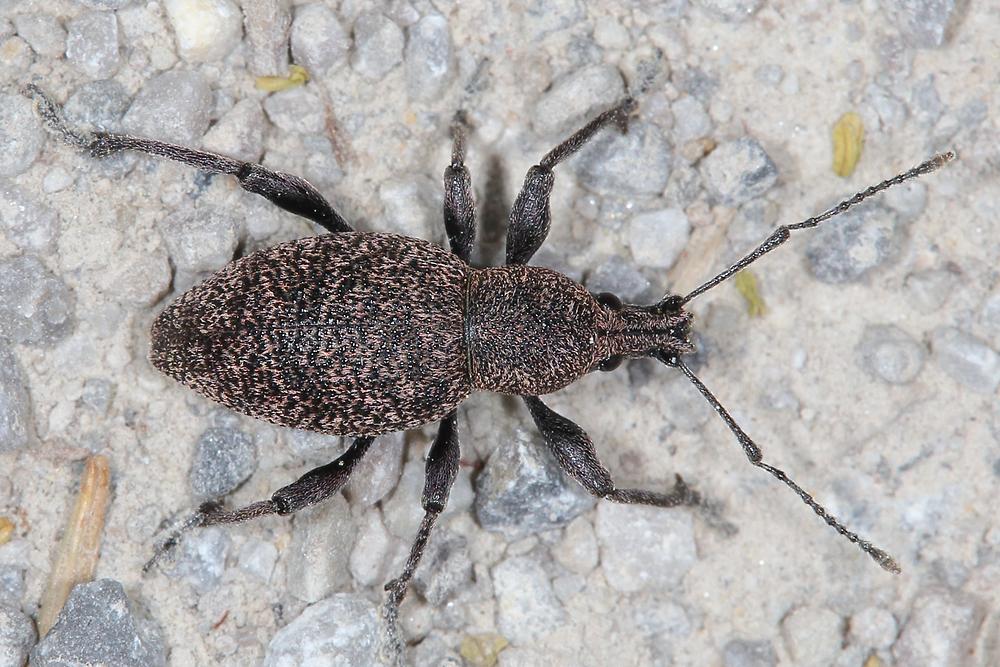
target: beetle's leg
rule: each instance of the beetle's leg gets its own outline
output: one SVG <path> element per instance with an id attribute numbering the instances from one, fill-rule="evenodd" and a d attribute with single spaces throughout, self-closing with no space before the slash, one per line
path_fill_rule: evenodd
<path id="1" fill-rule="evenodd" d="M 350 225 L 337 213 L 316 188 L 301 177 L 268 169 L 259 164 L 245 162 L 210 152 L 196 150 L 160 141 L 107 132 L 88 132 L 69 126 L 62 117 L 58 107 L 36 86 L 28 84 L 24 92 L 35 100 L 40 115 L 50 130 L 58 134 L 63 141 L 87 150 L 94 158 L 102 158 L 126 150 L 132 150 L 177 161 L 210 173 L 220 173 L 235 176 L 244 190 L 261 195 L 280 207 L 315 222 L 331 232 L 351 231 Z"/>
<path id="2" fill-rule="evenodd" d="M 852 207 L 880 192 L 914 178 L 933 172 L 957 158 L 957 153 L 951 151 L 937 155 L 908 170 L 865 189 L 822 213 L 795 224 L 779 226 L 755 249 L 727 269 L 684 296 L 669 295 L 664 299 L 674 309 L 682 307 L 691 300 L 726 280 L 787 241 L 792 231 L 817 227 L 821 223 L 842 214 Z"/>
<path id="3" fill-rule="evenodd" d="M 473 196 L 470 174 L 464 163 L 465 148 L 464 133 L 464 119 L 460 111 L 456 116 L 451 127 L 453 146 L 451 161 L 444 173 L 444 221 L 450 245 L 454 253 L 468 263 L 475 238 L 475 204 Z"/>
<path id="4" fill-rule="evenodd" d="M 599 115 L 544 156 L 540 162 L 528 170 L 522 188 L 515 201 L 510 213 L 506 249 L 506 264 L 526 264 L 545 240 L 550 227 L 550 197 L 554 183 L 552 168 L 576 152 L 599 131 L 607 125 L 616 124 L 624 131 L 627 126 L 628 115 L 638 106 L 632 98 L 626 98 L 615 106 Z"/>
<path id="5" fill-rule="evenodd" d="M 833 516 L 808 493 L 787 476 L 785 472 L 764 462 L 761 449 L 741 428 L 718 400 L 678 356 L 660 357 L 662 362 L 669 366 L 679 368 L 711 405 L 738 440 L 750 462 L 755 466 L 765 470 L 793 490 L 803 502 L 830 526 L 866 553 L 884 569 L 895 574 L 901 571 L 900 567 L 888 553 L 860 537 L 854 532 L 849 530 L 837 519 Z"/>
<path id="6" fill-rule="evenodd" d="M 700 501 L 700 495 L 688 487 L 680 476 L 676 474 L 674 490 L 667 494 L 638 489 L 617 489 L 608 470 L 600 462 L 591 439 L 578 425 L 552 410 L 536 397 L 526 396 L 523 399 L 550 449 L 562 468 L 588 491 L 598 497 L 626 504 L 642 504 L 663 507 L 674 507 L 684 505 L 697 505 Z"/>
<path id="7" fill-rule="evenodd" d="M 346 452 L 332 462 L 309 471 L 294 482 L 277 490 L 269 500 L 259 501 L 235 510 L 226 510 L 214 501 L 205 503 L 166 538 L 157 545 L 153 556 L 143 567 L 146 572 L 178 544 L 183 534 L 194 528 L 227 523 L 240 523 L 272 514 L 288 515 L 328 498 L 341 489 L 346 483 L 357 464 L 368 450 L 373 441 L 374 437 L 360 437 L 355 439 Z"/>
<path id="8" fill-rule="evenodd" d="M 445 508 L 451 488 L 457 475 L 459 464 L 459 443 L 457 425 L 457 413 L 454 409 L 441 421 L 438 432 L 426 459 L 425 482 L 421 501 L 425 514 L 402 572 L 399 576 L 386 584 L 385 589 L 388 593 L 383 610 L 383 616 L 388 634 L 389 646 L 397 663 L 402 659 L 402 645 L 398 632 L 397 622 L 399 607 L 405 595 L 410 580 L 421 559 L 431 531 L 439 515 Z"/>

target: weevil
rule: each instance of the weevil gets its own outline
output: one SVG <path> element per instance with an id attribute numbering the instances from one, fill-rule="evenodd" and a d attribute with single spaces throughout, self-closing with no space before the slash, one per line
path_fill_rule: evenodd
<path id="1" fill-rule="evenodd" d="M 683 359 L 694 351 L 687 304 L 786 242 L 793 232 L 818 226 L 879 192 L 935 170 L 956 157 L 947 152 L 862 191 L 814 217 L 777 228 L 742 259 L 685 295 L 669 294 L 651 305 L 627 304 L 611 293 L 595 294 L 557 271 L 527 264 L 548 235 L 554 169 L 608 125 L 625 130 L 637 103 L 628 97 L 584 125 L 530 168 L 509 215 L 504 266 L 479 268 L 469 264 L 477 228 L 471 178 L 465 164 L 464 124 L 454 122 L 451 160 L 444 172 L 444 223 L 451 251 L 420 239 L 391 234 L 358 232 L 303 178 L 208 152 L 124 134 L 83 131 L 67 126 L 55 105 L 34 85 L 26 88 L 50 130 L 98 158 L 128 150 L 171 159 L 210 173 L 234 175 L 243 188 L 319 225 L 329 233 L 276 245 L 237 259 L 169 304 L 152 323 L 150 358 L 156 368 L 205 396 L 243 414 L 283 426 L 354 438 L 344 455 L 278 490 L 270 498 L 233 510 L 206 503 L 158 548 L 158 555 L 175 544 L 182 532 L 197 526 L 241 522 L 271 514 L 288 515 L 327 498 L 341 489 L 379 435 L 440 422 L 427 456 L 422 502 L 424 516 L 400 576 L 388 583 L 383 613 L 397 656 L 401 648 L 395 628 L 399 606 L 456 477 L 460 455 L 456 408 L 475 390 L 520 396 L 558 464 L 591 494 L 615 502 L 670 507 L 699 504 L 701 497 L 678 475 L 670 492 L 617 488 L 588 435 L 572 421 L 549 408 L 538 396 L 555 392 L 594 370 L 613 371 L 624 359 L 650 357 L 682 372 L 735 435 L 749 461 L 784 483 L 823 520 L 888 571 L 898 574 L 900 567 L 888 553 L 847 528 L 780 469 L 764 462 L 762 452 Z"/>

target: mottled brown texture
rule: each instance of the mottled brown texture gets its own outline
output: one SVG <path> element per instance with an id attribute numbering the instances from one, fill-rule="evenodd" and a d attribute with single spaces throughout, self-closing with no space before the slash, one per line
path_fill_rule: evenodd
<path id="1" fill-rule="evenodd" d="M 412 428 L 444 417 L 470 393 L 463 336 L 464 288 L 469 269 L 458 257 L 426 241 L 394 235 L 349 232 L 302 239 L 265 249 L 230 264 L 177 299 L 153 323 L 150 359 L 157 368 L 203 394 L 239 412 L 285 426 L 332 434 L 373 435 Z"/>

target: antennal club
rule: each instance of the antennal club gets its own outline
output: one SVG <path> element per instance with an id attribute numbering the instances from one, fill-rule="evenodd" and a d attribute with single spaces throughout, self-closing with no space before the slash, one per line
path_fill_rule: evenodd
<path id="1" fill-rule="evenodd" d="M 822 213 L 795 224 L 780 226 L 754 250 L 727 269 L 691 292 L 682 298 L 673 297 L 672 305 L 680 308 L 693 299 L 726 280 L 787 241 L 792 231 L 816 227 L 822 222 L 839 215 L 856 205 L 878 193 L 916 177 L 931 173 L 957 158 L 957 154 L 953 150 L 937 155 L 919 165 L 860 192 Z"/>

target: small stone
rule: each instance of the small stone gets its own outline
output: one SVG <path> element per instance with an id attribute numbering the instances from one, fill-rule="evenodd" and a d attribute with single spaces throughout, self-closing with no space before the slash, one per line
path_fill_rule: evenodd
<path id="1" fill-rule="evenodd" d="M 239 568 L 243 571 L 256 577 L 264 582 L 269 582 L 278 558 L 278 551 L 276 546 L 270 542 L 255 538 L 249 538 L 240 549 L 238 557 Z"/>
<path id="2" fill-rule="evenodd" d="M 914 85 L 911 95 L 910 109 L 913 116 L 923 127 L 933 127 L 944 112 L 945 106 L 941 100 L 933 74 L 930 74 Z"/>
<path id="3" fill-rule="evenodd" d="M 77 585 L 72 591 L 51 630 L 31 652 L 31 664 L 35 667 L 63 667 L 67 665 L 113 665 L 117 667 L 155 667 L 166 665 L 165 649 L 157 628 L 152 622 L 138 615 L 126 595 L 121 583 L 110 579 L 101 579 Z"/>
<path id="4" fill-rule="evenodd" d="M 645 212 L 634 216 L 629 223 L 627 234 L 628 244 L 635 260 L 639 265 L 666 269 L 673 265 L 687 244 L 691 230 L 691 223 L 681 209 L 671 208 Z"/>
<path id="5" fill-rule="evenodd" d="M 377 81 L 383 78 L 402 61 L 405 38 L 401 29 L 390 19 L 381 13 L 367 12 L 360 15 L 354 23 L 354 34 L 355 48 L 350 59 L 351 67 L 362 76 L 372 81 Z"/>
<path id="6" fill-rule="evenodd" d="M 762 195 L 774 186 L 777 181 L 777 168 L 758 141 L 748 137 L 743 138 L 722 143 L 718 147 L 702 160 L 699 168 L 703 181 L 711 196 L 724 205 L 733 207 L 738 206 Z"/>
<path id="7" fill-rule="evenodd" d="M 628 132 L 624 134 L 611 130 L 600 135 L 583 149 L 577 161 L 579 178 L 582 185 L 591 191 L 606 195 L 623 196 L 658 196 L 662 193 L 669 179 L 671 154 L 669 145 L 658 127 L 641 121 L 630 123 Z"/>
<path id="8" fill-rule="evenodd" d="M 225 570 L 226 558 L 231 544 L 231 540 L 226 530 L 215 526 L 200 529 L 187 535 L 181 543 L 176 561 L 168 572 L 168 576 L 185 580 L 201 595 L 217 587 Z"/>
<path id="9" fill-rule="evenodd" d="M 422 561 L 413 578 L 413 587 L 428 603 L 436 607 L 441 606 L 471 582 L 473 573 L 473 566 L 470 556 L 466 537 L 440 529 L 429 543 Z"/>
<path id="10" fill-rule="evenodd" d="M 258 162 L 263 152 L 264 135 L 266 127 L 264 114 L 258 101 L 251 99 L 243 99 L 238 102 L 207 131 L 201 144 L 205 149 L 248 162 Z"/>
<path id="11" fill-rule="evenodd" d="M 161 220 L 158 225 L 173 263 L 179 273 L 196 274 L 214 272 L 232 261 L 239 241 L 239 221 L 234 215 L 223 209 L 209 206 L 193 209 L 180 210 Z"/>
<path id="12" fill-rule="evenodd" d="M 1000 294 L 992 294 L 986 298 L 981 307 L 979 313 L 979 321 L 990 330 L 994 337 L 1000 335 Z"/>
<path id="13" fill-rule="evenodd" d="M 336 495 L 322 503 L 296 513 L 292 541 L 287 554 L 286 587 L 289 594 L 308 603 L 315 603 L 337 590 L 345 588 L 350 580 L 349 565 L 350 554 L 355 540 L 356 529 L 347 503 L 342 496 Z"/>
<path id="14" fill-rule="evenodd" d="M 816 279 L 829 284 L 840 284 L 859 281 L 870 272 L 888 262 L 898 254 L 902 242 L 900 226 L 896 215 L 878 203 L 864 203 L 839 216 L 835 224 L 821 226 L 812 236 L 805 253 L 809 268 Z"/>
<path id="15" fill-rule="evenodd" d="M 783 67 L 777 64 L 764 64 L 757 67 L 754 72 L 755 79 L 762 84 L 773 87 L 777 87 L 781 82 L 785 75 Z"/>
<path id="16" fill-rule="evenodd" d="M 35 256 L 23 255 L 0 260 L 0 337 L 5 337 L 13 342 L 45 347 L 50 347 L 70 333 L 75 326 L 75 297 L 66 285 L 46 268 Z"/>
<path id="17" fill-rule="evenodd" d="M 164 0 L 164 6 L 174 32 L 179 55 L 185 60 L 191 62 L 210 62 L 224 59 L 242 39 L 242 17 L 239 7 L 230 0 Z"/>
<path id="18" fill-rule="evenodd" d="M 632 626 L 646 641 L 655 655 L 670 655 L 676 643 L 692 633 L 692 623 L 688 612 L 678 604 L 649 596 L 639 595 L 630 597 L 630 613 Z"/>
<path id="19" fill-rule="evenodd" d="M 582 575 L 587 575 L 597 566 L 599 553 L 596 536 L 592 524 L 584 517 L 578 517 L 568 524 L 564 532 L 562 540 L 552 549 L 553 557 L 564 567 L 572 572 Z"/>
<path id="20" fill-rule="evenodd" d="M 15 176 L 27 170 L 36 159 L 45 141 L 45 134 L 29 100 L 21 95 L 0 94 L 0 154 L 4 155 L 0 163 L 0 177 Z"/>
<path id="21" fill-rule="evenodd" d="M 843 639 L 843 620 L 837 613 L 825 608 L 805 605 L 794 610 L 782 620 L 782 632 L 789 652 L 796 665 L 823 667 L 833 664 L 840 651 Z"/>
<path id="22" fill-rule="evenodd" d="M 637 303 L 651 288 L 651 282 L 628 261 L 619 255 L 614 255 L 590 272 L 585 284 L 592 293 L 611 292 L 626 302 Z"/>
<path id="23" fill-rule="evenodd" d="M 865 88 L 864 101 L 876 115 L 882 128 L 893 130 L 901 127 L 906 119 L 907 109 L 905 104 L 883 87 L 872 82 Z"/>
<path id="24" fill-rule="evenodd" d="M 726 643 L 723 652 L 724 667 L 774 667 L 778 664 L 776 652 L 771 642 L 767 640 L 753 640 L 733 639 Z"/>
<path id="25" fill-rule="evenodd" d="M 849 622 L 849 636 L 851 643 L 869 651 L 887 649 L 895 642 L 898 635 L 898 625 L 893 615 L 888 610 L 876 607 L 869 607 L 852 616 Z"/>
<path id="26" fill-rule="evenodd" d="M 212 427 L 203 432 L 198 441 L 189 476 L 189 482 L 195 496 L 200 500 L 208 500 L 222 497 L 236 489 L 257 469 L 257 452 L 252 440 L 245 433 L 227 428 L 218 428 Z"/>
<path id="27" fill-rule="evenodd" d="M 123 129 L 128 133 L 186 145 L 196 144 L 208 127 L 214 100 L 210 87 L 204 77 L 197 72 L 176 70 L 163 73 L 147 81 L 134 99 L 123 120 Z"/>
<path id="28" fill-rule="evenodd" d="M 345 494 L 351 503 L 363 507 L 369 507 L 386 497 L 396 486 L 399 481 L 402 470 L 405 447 L 405 432 L 398 432 L 379 436 L 362 460 L 356 467 L 345 487 Z"/>
<path id="29" fill-rule="evenodd" d="M 85 83 L 75 90 L 62 109 L 68 122 L 77 125 L 87 125 L 97 130 L 114 131 L 120 129 L 121 120 L 129 106 L 130 99 L 124 87 L 115 80 L 102 80 Z"/>
<path id="30" fill-rule="evenodd" d="M 136 1 L 134 0 L 77 0 L 82 4 L 93 9 L 112 10 L 121 9 Z"/>
<path id="31" fill-rule="evenodd" d="M 960 0 L 886 0 L 881 6 L 891 24 L 897 29 L 908 44 L 917 48 L 930 48 L 942 46 L 951 36 L 962 16 L 964 5 Z"/>
<path id="32" fill-rule="evenodd" d="M 624 96 L 625 89 L 621 74 L 616 67 L 601 64 L 588 66 L 568 74 L 555 81 L 536 103 L 532 121 L 535 131 L 547 137 L 573 132 L 596 115 L 608 109 Z"/>
<path id="33" fill-rule="evenodd" d="M 674 144 L 678 145 L 707 136 L 712 131 L 712 122 L 703 105 L 693 96 L 685 95 L 672 104 L 671 108 L 674 116 L 674 125 L 672 129 Z"/>
<path id="34" fill-rule="evenodd" d="M 351 38 L 340 22 L 335 12 L 322 3 L 314 3 L 297 7 L 291 30 L 291 48 L 293 60 L 304 67 L 316 77 L 335 65 L 344 61 L 351 46 Z"/>
<path id="35" fill-rule="evenodd" d="M 623 593 L 632 593 L 644 590 L 666 590 L 677 586 L 696 561 L 697 556 L 690 513 L 680 510 L 666 510 L 650 507 L 609 503 L 599 503 L 595 529 L 601 552 L 600 564 L 611 588 Z"/>
<path id="36" fill-rule="evenodd" d="M 36 637 L 34 626 L 30 618 L 18 610 L 0 605 L 0 664 L 4 667 L 20 667 L 26 664 L 30 650 L 35 645 Z"/>
<path id="37" fill-rule="evenodd" d="M 396 178 L 380 183 L 378 191 L 379 199 L 383 206 L 383 213 L 378 222 L 377 228 L 384 231 L 430 240 L 440 237 L 441 213 L 443 206 L 443 196 L 439 185 L 425 175 L 418 175 L 407 178 Z"/>
<path id="38" fill-rule="evenodd" d="M 108 79 L 116 73 L 120 65 L 119 50 L 119 33 L 116 15 L 112 12 L 93 11 L 80 14 L 68 23 L 68 35 L 66 41 L 66 58 L 79 70 L 91 79 Z"/>
<path id="39" fill-rule="evenodd" d="M 936 312 L 940 309 L 957 286 L 957 276 L 954 272 L 944 269 L 926 269 L 908 275 L 904 282 L 904 288 L 910 305 L 920 312 L 927 314 Z"/>
<path id="40" fill-rule="evenodd" d="M 269 119 L 277 126 L 286 131 L 296 133 L 314 133 L 323 132 L 325 127 L 325 114 L 322 102 L 316 92 L 310 87 L 299 87 L 273 93 L 264 100 L 264 109 Z"/>
<path id="41" fill-rule="evenodd" d="M 379 620 L 375 605 L 361 596 L 350 594 L 338 594 L 308 607 L 294 620 L 276 633 L 269 643 L 262 667 L 296 667 L 303 665 L 346 667 L 377 664 Z"/>
<path id="42" fill-rule="evenodd" d="M 50 58 L 58 58 L 62 56 L 66 47 L 66 31 L 55 16 L 40 13 L 14 16 L 14 25 L 18 35 L 24 39 L 37 54 Z"/>
<path id="43" fill-rule="evenodd" d="M 914 220 L 925 210 L 927 199 L 927 188 L 925 184 L 919 181 L 910 180 L 890 189 L 884 193 L 884 201 L 887 206 L 895 211 L 905 220 Z"/>
<path id="44" fill-rule="evenodd" d="M 892 654 L 898 665 L 924 667 L 968 664 L 968 659 L 975 653 L 975 641 L 984 617 L 984 611 L 981 603 L 970 595 L 926 593 L 914 600 L 911 612 L 898 639 L 893 645 Z"/>
<path id="45" fill-rule="evenodd" d="M 1000 355 L 982 340 L 955 327 L 939 327 L 933 331 L 931 338 L 932 353 L 937 363 L 945 373 L 960 384 L 973 391 L 985 394 L 994 394 L 1000 382 Z"/>
<path id="46" fill-rule="evenodd" d="M 0 605 L 15 609 L 19 609 L 25 594 L 25 567 L 14 564 L 0 564 Z M 12 491 L 8 486 L 7 490 L 0 488 L 7 497 L 11 497 Z M 0 365 L 4 362 L 0 358 Z M 2 442 L 2 436 L 0 436 L 0 442 Z"/>
<path id="47" fill-rule="evenodd" d="M 249 64 L 251 72 L 258 76 L 266 76 L 283 75 L 288 69 L 289 30 L 291 23 L 291 11 L 287 0 L 256 0 L 252 2 L 242 3 L 244 25 L 249 46 Z"/>
<path id="48" fill-rule="evenodd" d="M 370 586 L 377 585 L 380 581 L 387 556 L 392 543 L 392 538 L 382 521 L 381 512 L 377 509 L 373 509 L 364 513 L 361 518 L 356 539 L 350 555 L 349 566 L 352 577 L 360 586 Z"/>
<path id="49" fill-rule="evenodd" d="M 42 186 L 44 192 L 48 194 L 61 191 L 67 188 L 73 183 L 74 177 L 66 169 L 59 165 L 53 165 L 46 173 L 43 179 Z"/>
<path id="50" fill-rule="evenodd" d="M 904 384 L 910 382 L 920 373 L 927 355 L 924 346 L 901 329 L 893 325 L 867 325 L 859 342 L 855 348 L 856 362 L 863 370 L 891 384 Z"/>
<path id="51" fill-rule="evenodd" d="M 476 480 L 475 512 L 480 525 L 487 530 L 502 532 L 513 538 L 559 527 L 593 506 L 594 499 L 564 474 L 540 436 L 529 436 L 525 430 L 518 428 L 512 436 L 503 440 L 490 456 L 484 468 Z"/>
<path id="52" fill-rule="evenodd" d="M 22 249 L 40 252 L 50 250 L 59 231 L 59 220 L 55 212 L 47 206 L 25 192 L 5 181 L 0 181 L 0 232 L 9 240 Z"/>
<path id="53" fill-rule="evenodd" d="M 17 359 L 0 338 L 0 453 L 8 453 L 26 446 L 30 438 L 32 426 L 29 394 L 27 390 L 28 384 Z"/>
<path id="54" fill-rule="evenodd" d="M 410 660 L 405 664 L 411 664 L 415 667 L 462 667 L 467 664 L 476 664 L 463 662 L 459 655 L 450 649 L 445 641 L 438 637 L 433 635 L 425 638 L 418 644 L 410 649 Z"/>
<path id="55" fill-rule="evenodd" d="M 501 635 L 516 645 L 530 645 L 566 621 L 566 615 L 541 564 L 537 559 L 526 556 L 505 559 L 492 569 L 492 581 L 497 603 L 497 626 Z"/>
<path id="56" fill-rule="evenodd" d="M 410 98 L 414 100 L 427 101 L 438 99 L 452 81 L 452 47 L 451 36 L 447 19 L 436 13 L 424 17 L 408 29 L 409 38 L 405 50 L 405 70 L 407 89 Z"/>
<path id="57" fill-rule="evenodd" d="M 696 4 L 706 11 L 709 15 L 726 22 L 742 22 L 751 17 L 759 8 L 764 0 L 694 0 Z"/>

